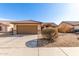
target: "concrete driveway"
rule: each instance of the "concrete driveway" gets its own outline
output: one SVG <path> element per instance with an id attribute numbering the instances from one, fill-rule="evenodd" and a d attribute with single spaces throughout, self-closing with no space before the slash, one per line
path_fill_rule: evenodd
<path id="1" fill-rule="evenodd" d="M 28 41 L 32 40 L 36 40 L 37 39 L 37 35 L 14 35 L 16 36 L 11 37 L 13 36 L 9 37 L 11 36 L 7 37 L 9 36 L 5 37 L 0 37 L 0 55 L 15 55 L 13 56 L 17 55 L 28 56 L 29 54 L 29 56 L 33 55 L 34 56 L 38 55 L 38 51 L 37 53 L 38 49 L 39 48 L 31 48 L 27 47 L 25 43 Z M 38 43 L 34 44 L 37 45 L 37 44 Z"/>
<path id="2" fill-rule="evenodd" d="M 79 56 L 79 51 L 78 53 L 79 47 L 51 47 L 49 48 L 45 47 L 47 48 L 43 47 L 37 47 L 37 39 L 40 37 L 37 35 L 14 35 L 12 36 L 0 37 L 0 55 L 7 56 Z"/>

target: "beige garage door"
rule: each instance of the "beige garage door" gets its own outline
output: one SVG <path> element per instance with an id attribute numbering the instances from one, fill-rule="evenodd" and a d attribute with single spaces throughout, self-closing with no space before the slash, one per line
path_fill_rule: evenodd
<path id="1" fill-rule="evenodd" d="M 36 29 L 38 28 L 37 25 L 17 25 L 17 33 L 20 34 L 37 34 L 38 30 Z"/>

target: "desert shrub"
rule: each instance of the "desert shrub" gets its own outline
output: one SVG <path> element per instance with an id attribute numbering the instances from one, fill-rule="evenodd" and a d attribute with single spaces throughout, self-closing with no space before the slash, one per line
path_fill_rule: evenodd
<path id="1" fill-rule="evenodd" d="M 43 38 L 48 39 L 46 40 L 52 41 L 56 38 L 58 37 L 58 33 L 56 29 L 52 28 L 45 28 L 47 29 L 43 29 L 41 33 L 42 33 Z"/>

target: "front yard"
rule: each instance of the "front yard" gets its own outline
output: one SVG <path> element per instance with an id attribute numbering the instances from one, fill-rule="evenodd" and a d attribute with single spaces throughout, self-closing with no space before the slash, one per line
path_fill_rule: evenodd
<path id="1" fill-rule="evenodd" d="M 24 47 L 22 46 L 30 48 L 44 47 L 79 47 L 79 34 L 71 33 L 59 33 L 58 36 L 58 38 L 53 40 L 55 41 L 53 42 L 49 42 L 45 39 L 41 39 L 41 37 L 40 39 L 41 35 L 39 37 L 39 35 L 34 36 L 36 35 L 0 35 L 0 45 L 1 43 L 0 47 L 3 46 L 5 46 L 6 43 L 7 47 L 9 47 L 8 43 L 9 44 L 10 42 L 11 46 L 10 44 L 11 48 L 12 46 L 17 47 L 21 46 Z M 19 43 L 14 43 L 14 41 L 20 42 L 19 41 L 21 42 Z M 22 45 L 20 44 L 23 43 Z M 20 45 L 17 45 L 18 44 Z"/>
<path id="2" fill-rule="evenodd" d="M 79 47 L 79 34 L 71 33 L 59 33 L 59 35 L 57 39 L 54 39 L 55 41 L 51 43 L 47 43 L 49 42 L 46 40 L 41 40 L 43 39 L 39 40 L 38 41 L 38 46 L 43 47 Z"/>
<path id="3" fill-rule="evenodd" d="M 79 43 L 78 34 L 70 33 L 59 33 L 59 37 L 56 39 L 55 40 L 55 41 L 50 43 L 46 40 L 42 39 L 41 40 L 39 35 L 8 35 L 10 36 L 7 35 L 3 36 L 5 35 L 0 35 L 0 55 L 32 55 L 34 56 L 39 55 L 43 55 L 41 54 L 45 55 L 47 55 L 49 54 L 47 53 L 51 53 L 48 55 L 62 55 L 66 55 L 57 47 L 61 47 L 59 48 L 64 47 L 62 49 L 64 50 L 65 47 L 67 47 L 66 49 L 68 49 L 68 47 L 74 47 L 79 47 Z M 73 49 L 71 48 L 70 49 L 69 51 Z M 79 55 L 79 54 L 75 54 L 78 55 Z M 75 52 L 74 50 L 73 52 Z"/>

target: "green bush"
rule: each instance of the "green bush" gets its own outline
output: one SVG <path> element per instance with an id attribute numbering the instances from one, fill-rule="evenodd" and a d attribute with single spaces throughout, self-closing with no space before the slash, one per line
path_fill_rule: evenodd
<path id="1" fill-rule="evenodd" d="M 47 29 L 43 29 L 41 33 L 42 33 L 43 38 L 47 39 L 47 40 L 51 41 L 57 37 L 57 33 L 55 29 L 51 28 L 45 28 Z"/>

